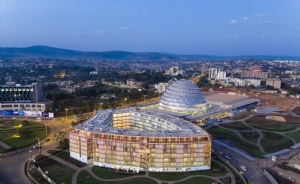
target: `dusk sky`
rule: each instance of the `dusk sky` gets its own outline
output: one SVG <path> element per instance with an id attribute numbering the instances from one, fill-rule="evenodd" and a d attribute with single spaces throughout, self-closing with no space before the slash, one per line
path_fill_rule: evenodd
<path id="1" fill-rule="evenodd" d="M 98 0 L 85 0 L 57 1 L 53 0 L 5 1 L 0 0 L 1 6 L 0 14 L 1 32 L 0 36 L 1 42 L 1 47 L 26 47 L 36 45 L 42 45 L 84 51 L 104 51 L 119 50 L 135 52 L 163 52 L 181 54 L 234 55 L 279 55 L 300 56 L 300 1 L 296 0 L 284 1 L 254 1 L 242 0 L 238 1 L 218 0 L 203 1 L 199 0 L 122 0 Z"/>

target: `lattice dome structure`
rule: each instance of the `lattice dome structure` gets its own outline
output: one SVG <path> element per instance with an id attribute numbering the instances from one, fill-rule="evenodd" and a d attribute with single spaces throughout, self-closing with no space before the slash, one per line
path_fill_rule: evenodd
<path id="1" fill-rule="evenodd" d="M 189 80 L 183 79 L 174 82 L 168 87 L 162 95 L 162 96 L 159 102 L 159 109 L 176 112 L 180 113 L 195 114 L 203 114 L 207 112 L 207 107 L 206 100 L 201 91 L 198 87 Z"/>

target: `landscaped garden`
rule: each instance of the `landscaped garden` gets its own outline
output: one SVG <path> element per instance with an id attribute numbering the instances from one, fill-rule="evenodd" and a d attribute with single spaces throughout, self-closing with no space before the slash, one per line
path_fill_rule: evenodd
<path id="1" fill-rule="evenodd" d="M 46 133 L 45 126 L 42 124 L 25 120 L 14 120 L 9 123 L 1 127 L 0 132 L 0 140 L 7 145 L 11 147 L 11 148 L 7 150 L 2 147 L 0 149 L 0 153 L 4 153 L 6 152 L 24 148 L 38 143 L 38 138 L 41 140 L 45 138 L 46 137 Z M 51 128 L 47 127 L 47 134 L 50 134 L 50 129 Z"/>
<path id="2" fill-rule="evenodd" d="M 130 179 L 126 179 L 121 181 L 101 181 L 96 179 L 91 176 L 90 175 L 87 171 L 80 171 L 77 177 L 77 184 L 128 184 L 126 183 L 135 184 L 156 184 L 158 183 L 153 180 L 148 178 L 146 178 L 142 176 L 139 178 Z M 118 179 L 116 178 L 110 178 L 113 179 Z M 133 175 L 128 175 L 131 176 Z"/>
<path id="3" fill-rule="evenodd" d="M 293 142 L 289 139 L 286 137 L 276 133 L 270 132 L 263 132 L 263 138 L 261 141 L 261 145 L 264 149 L 266 152 L 271 153 L 276 152 L 291 146 L 293 145 Z"/>
<path id="4" fill-rule="evenodd" d="M 236 146 L 238 146 L 240 149 L 245 150 L 245 151 L 258 157 L 262 157 L 263 153 L 259 150 L 258 146 L 255 145 L 247 142 L 239 137 L 234 131 L 232 131 L 224 129 L 214 126 L 206 130 L 213 136 L 220 136 L 231 140 L 235 142 Z"/>
<path id="5" fill-rule="evenodd" d="M 255 131 L 247 132 L 249 131 L 245 132 L 240 132 L 243 137 L 243 138 L 247 139 L 247 140 L 252 142 L 256 144 L 259 137 L 259 134 Z"/>
<path id="6" fill-rule="evenodd" d="M 289 133 L 286 133 L 284 134 L 292 138 L 297 142 L 300 142 L 300 130 L 297 131 Z"/>
<path id="7" fill-rule="evenodd" d="M 92 170 L 94 174 L 98 176 L 99 178 L 110 179 L 126 178 L 132 176 L 141 175 L 141 176 L 145 175 L 145 172 L 134 173 L 134 174 L 119 173 L 108 171 L 108 169 L 103 167 L 93 166 Z"/>
<path id="8" fill-rule="evenodd" d="M 57 152 L 56 156 L 72 164 L 77 166 L 78 167 L 82 167 L 86 165 L 86 164 L 79 161 L 75 159 L 70 157 L 70 152 L 63 151 L 58 153 Z"/>
<path id="9" fill-rule="evenodd" d="M 226 128 L 229 128 L 235 130 L 253 130 L 247 126 L 242 122 L 238 121 L 238 122 L 227 123 L 221 124 L 219 125 Z"/>
<path id="10" fill-rule="evenodd" d="M 72 182 L 72 177 L 75 172 L 76 171 L 66 166 L 61 164 L 50 158 L 43 156 L 45 157 L 36 157 L 36 161 L 35 164 L 41 168 L 46 174 L 47 171 L 47 175 L 55 182 L 58 183 L 71 184 Z"/>
<path id="11" fill-rule="evenodd" d="M 178 184 L 197 184 L 201 183 L 202 184 L 210 184 L 217 181 L 209 178 L 201 177 L 195 177 L 190 179 L 180 182 L 175 183 Z"/>
<path id="12" fill-rule="evenodd" d="M 274 121 L 275 120 L 266 119 L 266 116 L 253 116 L 253 117 L 247 120 L 246 123 L 248 123 L 248 125 L 252 126 L 252 127 L 264 130 L 277 131 L 288 131 L 295 130 L 295 129 L 300 126 L 284 123 L 286 122 Z"/>
<path id="13" fill-rule="evenodd" d="M 172 172 L 168 173 L 164 172 L 151 172 L 150 171 L 149 176 L 162 180 L 167 181 L 171 181 L 180 180 L 189 176 L 198 175 L 203 175 L 207 176 L 218 177 L 223 176 L 227 174 L 227 171 L 219 164 L 213 161 L 212 160 L 211 169 L 209 170 L 198 171 L 188 172 Z"/>

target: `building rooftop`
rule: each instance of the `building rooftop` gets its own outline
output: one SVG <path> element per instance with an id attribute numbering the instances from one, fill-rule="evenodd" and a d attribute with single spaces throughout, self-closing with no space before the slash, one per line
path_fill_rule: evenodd
<path id="1" fill-rule="evenodd" d="M 145 136 L 168 137 L 179 137 L 202 136 L 206 136 L 209 134 L 201 128 L 185 120 L 165 114 L 159 113 L 154 111 L 146 110 L 148 111 L 143 110 L 139 110 L 135 108 L 123 108 L 125 109 L 112 110 L 112 109 L 100 111 L 97 111 L 94 117 L 89 121 L 76 126 L 73 128 L 78 129 L 87 130 L 95 132 L 104 132 L 108 134 L 124 135 L 141 136 Z M 136 113 L 146 115 L 148 115 L 148 117 L 152 117 L 158 120 L 158 119 L 166 121 L 168 123 L 172 124 L 173 129 L 165 130 L 167 129 L 157 130 L 138 130 L 119 128 L 115 128 L 112 126 L 113 122 L 113 115 L 122 113 Z"/>

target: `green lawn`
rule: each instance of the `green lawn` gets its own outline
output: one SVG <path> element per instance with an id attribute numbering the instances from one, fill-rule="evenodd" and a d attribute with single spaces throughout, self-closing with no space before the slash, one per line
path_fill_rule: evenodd
<path id="1" fill-rule="evenodd" d="M 71 157 L 70 156 L 70 152 L 66 152 L 64 151 L 62 152 L 58 152 L 60 153 L 56 154 L 56 156 L 74 165 L 78 167 L 82 167 L 86 165 L 86 164 L 75 159 Z"/>
<path id="2" fill-rule="evenodd" d="M 116 173 L 108 171 L 108 169 L 103 167 L 95 166 L 93 166 L 92 170 L 94 174 L 98 176 L 99 178 L 110 179 L 126 178 L 132 176 L 140 175 L 142 176 L 146 174 L 142 172 L 140 173 L 132 174 L 128 174 Z"/>
<path id="3" fill-rule="evenodd" d="M 237 130 L 252 130 L 252 129 L 245 125 L 243 122 L 239 121 L 237 122 L 227 123 L 221 124 L 219 125 L 223 127 L 232 129 Z"/>
<path id="4" fill-rule="evenodd" d="M 247 120 L 246 123 L 251 126 L 258 129 L 274 131 L 288 131 L 296 129 L 298 127 L 297 125 L 287 124 L 286 122 L 282 122 L 268 119 L 267 120 L 265 115 L 261 115 L 263 116 L 255 116 Z"/>
<path id="5" fill-rule="evenodd" d="M 199 183 L 204 184 L 210 184 L 216 181 L 217 180 L 209 179 L 211 178 L 200 177 L 196 177 L 194 178 L 193 178 L 186 180 L 182 182 L 178 182 L 175 184 L 201 184 Z"/>
<path id="6" fill-rule="evenodd" d="M 0 137 L 2 141 L 7 138 L 8 138 L 14 135 L 15 134 L 17 133 L 15 132 L 0 132 Z"/>
<path id="7" fill-rule="evenodd" d="M 289 147 L 293 145 L 293 142 L 289 139 L 284 136 L 282 136 L 278 134 L 270 132 L 263 132 L 263 139 L 261 140 L 261 144 L 265 151 L 269 153 L 271 153 L 276 152 Z"/>
<path id="8" fill-rule="evenodd" d="M 249 132 L 240 132 L 243 137 L 249 141 L 250 141 L 256 144 L 259 137 L 259 134 L 257 132 L 253 131 Z"/>
<path id="9" fill-rule="evenodd" d="M 234 131 L 226 130 L 218 127 L 214 127 L 214 126 L 206 130 L 213 136 L 220 136 L 231 140 L 234 141 L 237 146 L 241 149 L 249 153 L 258 157 L 261 157 L 263 154 L 256 145 L 252 144 L 249 143 L 240 138 Z"/>
<path id="10" fill-rule="evenodd" d="M 28 137 L 21 136 L 17 138 L 13 138 L 13 137 L 9 139 L 3 140 L 3 142 L 12 147 L 16 149 L 19 149 L 27 147 L 32 145 L 37 144 L 38 140 L 36 138 L 37 136 L 40 140 L 40 141 L 46 137 L 46 131 L 44 130 L 33 130 L 33 133 L 27 136 Z M 47 128 L 47 133 L 50 134 L 50 130 L 51 130 L 48 126 Z M 15 132 L 11 134 L 16 134 L 16 132 Z M 3 134 L 2 132 L 1 134 Z"/>
<path id="11" fill-rule="evenodd" d="M 217 169 L 221 169 L 221 166 L 217 163 L 213 161 L 212 160 L 211 169 L 209 170 L 198 171 L 190 172 L 172 172 L 168 173 L 164 172 L 151 172 L 150 171 L 149 176 L 162 180 L 167 181 L 171 181 L 180 180 L 189 176 L 198 175 L 203 175 L 216 177 L 223 176 L 228 173 L 226 172 L 213 172 L 213 168 Z"/>
<path id="12" fill-rule="evenodd" d="M 145 178 L 141 176 L 141 178 L 129 179 L 125 179 L 121 181 L 108 182 L 106 181 L 100 181 L 92 177 L 88 178 L 88 179 L 84 177 L 89 176 L 89 173 L 86 171 L 82 171 L 78 174 L 77 179 L 77 184 L 128 184 L 126 183 L 135 184 L 156 184 L 156 182 L 155 181 L 151 179 Z"/>
<path id="13" fill-rule="evenodd" d="M 72 184 L 72 177 L 75 172 L 76 171 L 72 169 L 53 160 L 49 158 L 40 162 L 36 162 L 39 167 L 45 172 L 48 172 L 48 174 L 47 174 L 53 181 L 57 183 Z"/>
<path id="14" fill-rule="evenodd" d="M 284 134 L 292 138 L 297 142 L 300 142 L 300 130 L 298 130 L 298 131 L 290 133 L 286 133 Z"/>

